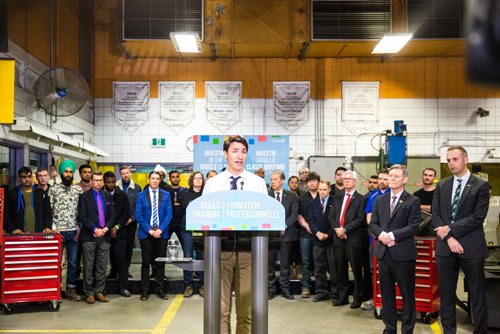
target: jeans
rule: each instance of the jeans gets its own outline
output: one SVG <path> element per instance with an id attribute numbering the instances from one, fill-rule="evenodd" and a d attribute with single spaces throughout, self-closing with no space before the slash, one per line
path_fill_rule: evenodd
<path id="1" fill-rule="evenodd" d="M 301 284 L 302 288 L 311 289 L 311 279 L 310 281 L 311 274 L 311 270 L 313 258 L 312 252 L 313 246 L 313 238 L 306 238 L 300 237 L 300 249 L 302 260 L 302 277 Z"/>
<path id="2" fill-rule="evenodd" d="M 78 248 L 79 242 L 74 240 L 77 234 L 76 230 L 70 231 L 61 231 L 62 240 L 62 244 L 61 259 L 63 258 L 63 251 L 66 246 L 68 251 L 67 260 L 67 282 L 66 286 L 74 289 L 76 286 L 77 273 L 78 255 Z"/>
<path id="3" fill-rule="evenodd" d="M 170 237 L 174 232 L 177 236 L 182 247 L 183 253 L 184 258 L 193 258 L 193 239 L 191 231 L 186 231 L 184 227 L 178 226 L 171 226 L 170 231 Z M 183 275 L 185 287 L 193 287 L 193 271 L 184 270 Z"/>

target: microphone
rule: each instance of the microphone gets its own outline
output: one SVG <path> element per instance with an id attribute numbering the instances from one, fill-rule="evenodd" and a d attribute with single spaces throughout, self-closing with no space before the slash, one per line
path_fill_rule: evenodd
<path id="1" fill-rule="evenodd" d="M 241 181 L 240 186 L 240 190 L 243 190 L 244 185 L 244 181 Z"/>
<path id="2" fill-rule="evenodd" d="M 233 190 L 233 185 L 232 181 L 229 181 L 229 182 L 230 189 L 228 190 Z"/>

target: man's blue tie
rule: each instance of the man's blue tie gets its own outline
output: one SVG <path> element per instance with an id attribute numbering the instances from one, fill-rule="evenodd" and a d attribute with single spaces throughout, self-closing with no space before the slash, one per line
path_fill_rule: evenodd
<path id="1" fill-rule="evenodd" d="M 232 176 L 230 178 L 232 179 L 231 184 L 231 190 L 237 190 L 237 182 L 240 178 L 240 176 L 236 177 Z"/>
<path id="2" fill-rule="evenodd" d="M 154 228 L 158 228 L 159 226 L 158 214 L 157 195 L 157 191 L 155 190 L 153 190 L 153 212 L 152 216 L 153 220 L 153 226 Z"/>

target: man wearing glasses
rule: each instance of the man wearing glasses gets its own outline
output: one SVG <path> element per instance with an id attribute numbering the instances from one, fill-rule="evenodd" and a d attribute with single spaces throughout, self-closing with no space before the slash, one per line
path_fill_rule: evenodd
<path id="1" fill-rule="evenodd" d="M 37 232 L 49 233 L 51 231 L 52 219 L 49 198 L 42 189 L 33 187 L 33 176 L 30 167 L 21 167 L 18 171 L 18 176 L 20 185 L 10 190 L 7 199 L 5 223 L 5 228 L 8 233 L 19 234 Z"/>

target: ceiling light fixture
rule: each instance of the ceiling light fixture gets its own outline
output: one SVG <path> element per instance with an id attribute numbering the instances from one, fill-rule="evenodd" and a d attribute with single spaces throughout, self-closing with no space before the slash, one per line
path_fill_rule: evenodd
<path id="1" fill-rule="evenodd" d="M 396 34 L 395 32 L 390 34 L 385 34 L 383 38 L 379 42 L 372 51 L 372 54 L 385 54 L 396 53 L 400 51 L 408 42 L 413 36 L 413 34 L 401 33 Z"/>
<path id="2" fill-rule="evenodd" d="M 202 51 L 200 35 L 196 32 L 170 32 L 170 39 L 171 39 L 175 49 L 179 52 L 186 53 L 201 53 Z"/>

